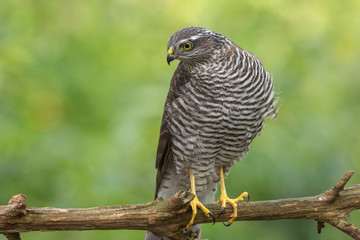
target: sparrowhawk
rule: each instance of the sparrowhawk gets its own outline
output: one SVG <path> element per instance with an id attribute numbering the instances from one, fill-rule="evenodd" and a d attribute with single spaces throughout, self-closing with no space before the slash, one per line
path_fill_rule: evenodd
<path id="1" fill-rule="evenodd" d="M 232 165 L 239 159 L 245 156 L 253 139 L 260 133 L 266 117 L 276 115 L 276 103 L 274 95 L 272 78 L 255 55 L 242 49 L 229 39 L 220 34 L 201 27 L 190 27 L 179 30 L 169 38 L 167 60 L 168 64 L 176 58 L 180 61 L 173 75 L 164 108 L 156 161 L 157 174 L 156 185 L 156 197 L 169 198 L 178 191 L 189 189 L 196 196 L 190 204 L 193 210 L 193 214 L 186 228 L 200 234 L 201 225 L 192 226 L 198 206 L 207 216 L 213 216 L 202 203 L 213 202 L 218 183 L 220 180 L 221 193 L 218 201 L 224 209 L 227 203 L 232 204 L 234 212 L 228 222 L 229 226 L 237 216 L 237 202 L 249 195 L 245 192 L 235 199 L 230 199 L 226 194 L 224 178 L 229 172 Z M 168 239 L 155 233 L 148 232 L 145 238 L 149 240 L 160 239 Z"/>

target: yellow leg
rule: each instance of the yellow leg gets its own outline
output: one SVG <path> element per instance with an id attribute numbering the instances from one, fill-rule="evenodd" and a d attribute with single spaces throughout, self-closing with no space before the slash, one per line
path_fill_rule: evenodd
<path id="1" fill-rule="evenodd" d="M 194 198 L 190 203 L 191 208 L 192 206 L 192 216 L 189 222 L 186 227 L 186 231 L 187 230 L 193 225 L 197 211 L 197 207 L 198 207 L 204 212 L 206 216 L 210 217 L 210 215 L 213 219 L 215 224 L 215 218 L 213 214 L 201 203 L 197 197 L 195 187 L 195 177 L 192 172 L 192 170 L 190 167 L 190 176 L 191 194 L 192 192 L 195 196 Z"/>
<path id="2" fill-rule="evenodd" d="M 221 191 L 219 200 L 214 203 L 221 203 L 222 208 L 219 217 L 226 206 L 226 203 L 229 203 L 233 208 L 233 213 L 231 216 L 230 220 L 228 220 L 228 224 L 227 226 L 231 225 L 233 223 L 237 216 L 237 204 L 235 204 L 239 201 L 242 201 L 244 197 L 247 197 L 248 198 L 249 196 L 247 192 L 243 192 L 240 196 L 234 199 L 230 199 L 227 195 L 225 187 L 223 169 L 222 165 L 219 169 L 220 183 L 220 189 Z"/>

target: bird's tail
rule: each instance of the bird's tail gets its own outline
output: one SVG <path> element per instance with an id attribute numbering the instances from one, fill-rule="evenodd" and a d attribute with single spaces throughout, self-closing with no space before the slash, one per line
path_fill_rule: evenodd
<path id="1" fill-rule="evenodd" d="M 147 231 L 145 235 L 144 240 L 170 240 L 170 239 L 166 237 L 150 231 Z M 196 239 L 200 240 L 201 238 L 201 224 L 196 224 L 198 225 L 194 225 L 189 229 L 193 232 L 196 232 L 197 234 L 197 235 Z"/>
<path id="2" fill-rule="evenodd" d="M 147 231 L 145 235 L 144 240 L 167 240 L 169 239 L 165 237 L 157 234 L 150 231 Z"/>

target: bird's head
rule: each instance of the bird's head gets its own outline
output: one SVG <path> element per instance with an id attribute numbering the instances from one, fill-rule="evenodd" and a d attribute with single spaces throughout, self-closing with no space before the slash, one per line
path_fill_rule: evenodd
<path id="1" fill-rule="evenodd" d="M 205 61 L 210 58 L 215 50 L 220 48 L 224 44 L 219 44 L 225 41 L 225 37 L 219 34 L 207 29 L 199 27 L 189 27 L 180 30 L 175 33 L 169 38 L 168 43 L 168 49 L 167 60 L 168 64 L 175 59 L 177 59 L 186 63 L 194 63 L 201 62 Z"/>

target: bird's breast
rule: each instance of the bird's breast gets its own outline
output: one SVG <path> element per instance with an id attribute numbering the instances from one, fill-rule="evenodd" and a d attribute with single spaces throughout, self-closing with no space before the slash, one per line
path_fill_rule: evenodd
<path id="1" fill-rule="evenodd" d="M 261 130 L 264 119 L 269 112 L 273 110 L 273 98 L 271 78 L 256 59 L 241 62 L 240 58 L 232 57 L 229 62 L 230 65 L 217 65 L 209 66 L 205 69 L 198 69 L 190 74 L 192 78 L 184 87 L 180 96 L 168 103 L 166 108 L 168 119 L 168 127 L 172 136 L 172 149 L 176 169 L 179 174 L 186 175 L 190 167 L 194 169 L 198 177 L 205 179 L 209 177 L 213 179 L 218 179 L 218 166 L 224 166 L 226 171 L 238 159 L 246 155 L 250 144 L 254 138 Z M 232 66 L 237 64 L 239 67 Z"/>

